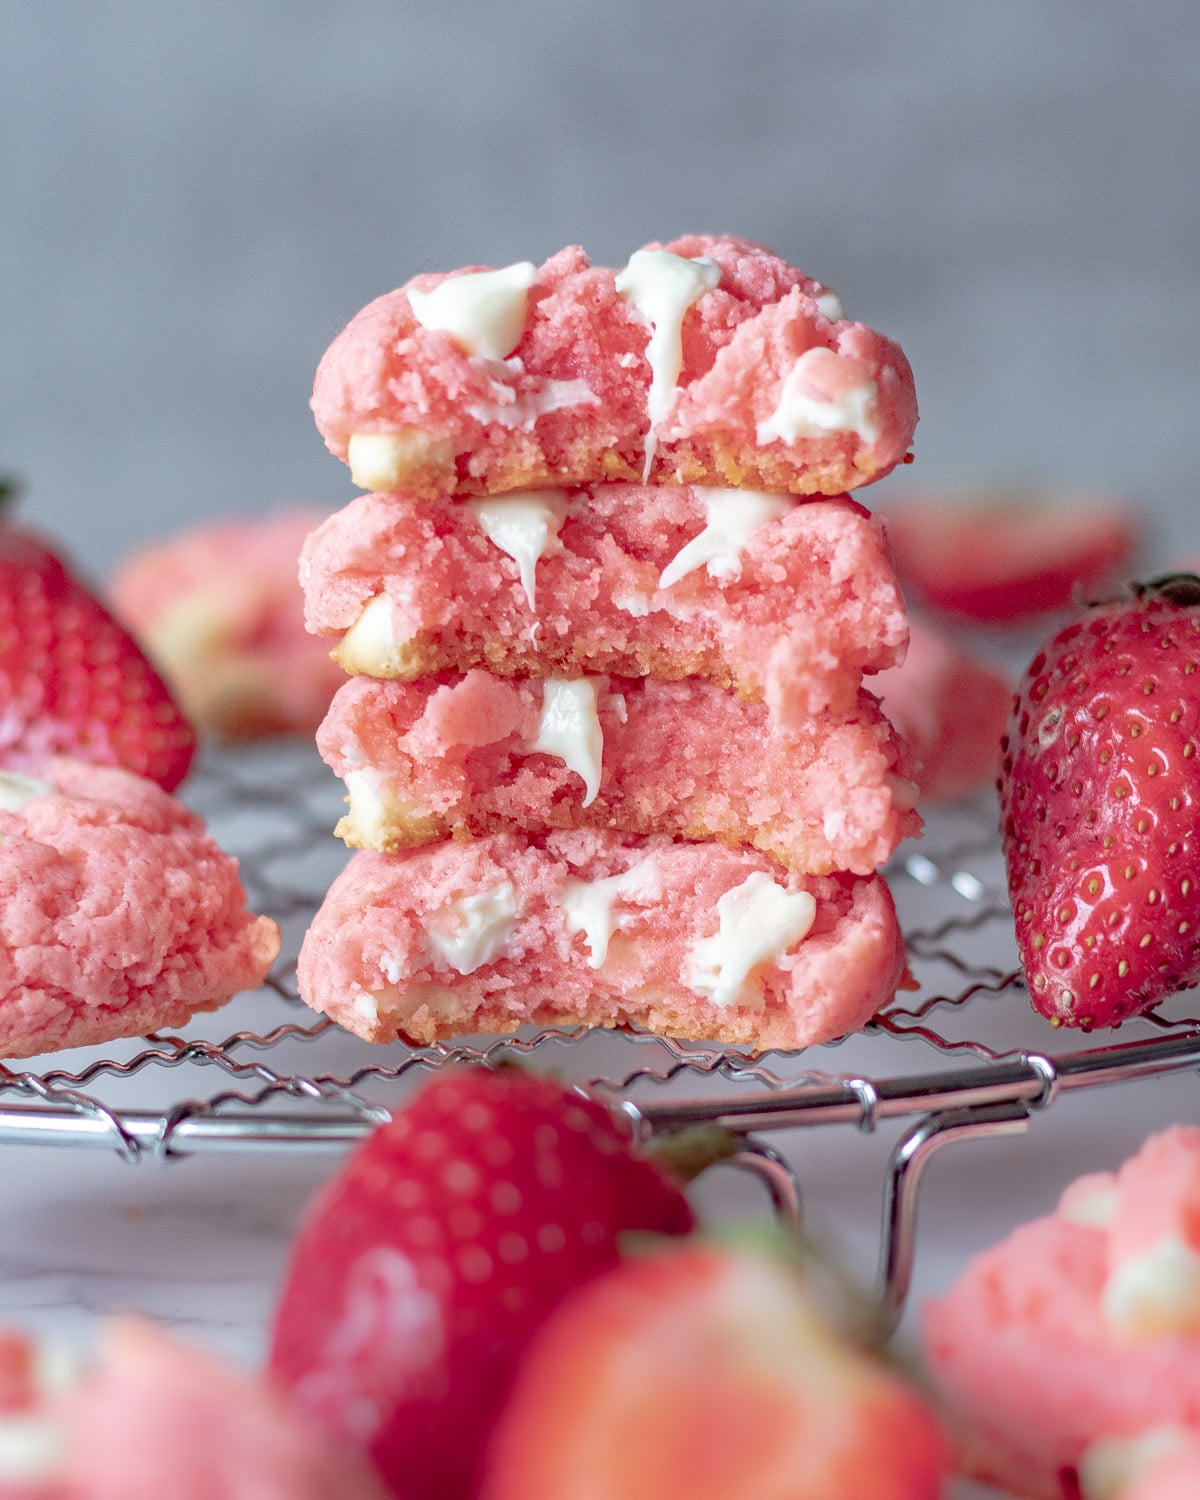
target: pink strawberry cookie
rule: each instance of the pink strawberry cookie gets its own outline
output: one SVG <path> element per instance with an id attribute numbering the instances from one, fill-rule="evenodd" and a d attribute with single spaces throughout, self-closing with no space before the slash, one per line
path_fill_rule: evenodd
<path id="1" fill-rule="evenodd" d="M 318 428 L 362 488 L 431 497 L 619 480 L 754 486 L 777 492 L 834 494 L 868 482 L 890 471 L 908 452 L 917 416 L 911 371 L 899 347 L 863 325 L 846 320 L 836 296 L 762 247 L 728 236 L 690 236 L 636 252 L 621 272 L 592 266 L 580 248 L 571 246 L 544 263 L 423 275 L 366 306 L 331 344 L 316 373 L 312 405 Z"/>
<path id="2" fill-rule="evenodd" d="M 152 782 L 118 769 L 94 767 L 60 757 L 49 762 L 39 778 L 0 772 L 0 1056 L 11 1059 L 184 1025 L 195 1012 L 216 1009 L 236 993 L 259 985 L 280 948 L 276 923 L 248 912 L 235 860 L 218 849 L 197 817 Z"/>
<path id="3" fill-rule="evenodd" d="M 1000 743 L 1011 709 L 1013 688 L 1005 675 L 936 627 L 910 615 L 910 646 L 902 664 L 879 673 L 871 687 L 880 698 L 886 715 L 909 746 L 915 762 L 914 777 L 923 797 L 934 800 L 966 796 L 995 781 L 1000 765 Z"/>
<path id="4" fill-rule="evenodd" d="M 776 720 L 791 725 L 814 713 L 852 711 L 863 675 L 898 663 L 907 641 L 907 619 L 881 524 L 849 497 L 802 502 L 755 492 L 660 486 L 603 485 L 591 490 L 526 492 L 484 500 L 427 502 L 399 496 L 363 496 L 321 525 L 306 544 L 300 568 L 310 631 L 342 638 L 333 653 L 348 673 L 405 679 L 481 666 L 499 674 L 536 676 L 605 673 L 673 679 L 697 676 L 767 702 Z"/>
<path id="5" fill-rule="evenodd" d="M 844 716 L 822 715 L 790 731 L 773 724 L 764 707 L 699 679 L 665 682 L 649 678 L 504 679 L 475 669 L 464 676 L 405 683 L 354 678 L 341 688 L 317 737 L 322 757 L 347 783 L 349 811 L 336 830 L 350 845 L 384 851 L 509 828 L 538 833 L 553 828 L 597 827 L 754 846 L 789 868 L 816 874 L 847 870 L 866 875 L 886 860 L 902 837 L 920 833 L 907 755 L 869 693 L 861 693 L 856 710 Z M 746 745 L 755 746 L 754 775 L 745 775 Z"/>
<path id="6" fill-rule="evenodd" d="M 1154 1137 L 1115 1174 L 1092 1174 L 1066 1190 L 1054 1214 L 1019 1228 L 1009 1239 L 973 1260 L 956 1286 L 924 1310 L 926 1361 L 959 1430 L 964 1471 L 1040 1500 L 1076 1500 L 1075 1472 L 1093 1476 L 1083 1494 L 1105 1500 L 1124 1492 L 1103 1486 L 1122 1452 L 1126 1469 L 1133 1463 L 1129 1445 L 1140 1444 L 1138 1466 L 1160 1450 L 1149 1436 L 1164 1429 L 1200 1439 L 1200 1127 L 1176 1127 Z"/>
<path id="7" fill-rule="evenodd" d="M 661 1034 L 734 1043 L 760 1050 L 803 1047 L 858 1029 L 891 997 L 906 972 L 903 950 L 889 891 L 878 876 L 802 876 L 784 871 L 756 852 L 707 843 L 681 844 L 664 837 L 640 840 L 606 831 L 575 831 L 534 839 L 503 832 L 389 855 L 358 853 L 335 881 L 301 948 L 297 981 L 305 1002 L 372 1042 L 404 1038 L 424 1043 L 461 1034 L 510 1031 L 525 1024 L 582 1023 L 599 1027 L 639 1026 Z"/>
<path id="8" fill-rule="evenodd" d="M 131 555 L 116 575 L 109 589 L 114 610 L 158 664 L 195 723 L 235 738 L 314 732 L 343 676 L 322 644 L 306 633 L 296 570 L 303 541 L 328 512 L 297 507 L 254 518 L 232 519 L 194 529 Z"/>
<path id="9" fill-rule="evenodd" d="M 386 1490 L 356 1455 L 334 1447 L 288 1411 L 281 1397 L 265 1385 L 142 1324 L 127 1319 L 105 1326 L 96 1361 L 64 1380 L 48 1368 L 42 1352 L 26 1341 L 4 1340 L 13 1349 L 23 1342 L 28 1373 L 19 1399 L 0 1404 L 0 1500 L 222 1500 L 385 1500 Z"/>

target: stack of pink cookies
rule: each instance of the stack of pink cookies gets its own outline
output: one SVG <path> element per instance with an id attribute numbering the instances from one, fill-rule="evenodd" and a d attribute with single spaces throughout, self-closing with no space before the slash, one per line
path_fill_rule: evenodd
<path id="1" fill-rule="evenodd" d="M 897 346 L 844 316 L 833 293 L 768 252 L 735 238 L 692 237 L 638 251 L 620 272 L 593 266 L 573 247 L 543 264 L 422 276 L 364 308 L 334 342 L 318 369 L 312 405 L 322 434 L 366 493 L 310 535 L 300 564 L 309 630 L 338 640 L 333 654 L 349 675 L 317 737 L 322 756 L 347 784 L 349 810 L 337 832 L 358 849 L 312 925 L 299 960 L 305 1001 L 370 1040 L 435 1038 L 559 1022 L 636 1027 L 763 1048 L 798 1048 L 861 1027 L 906 973 L 891 897 L 875 870 L 918 824 L 908 753 L 861 682 L 903 657 L 908 625 L 881 524 L 844 492 L 884 474 L 906 455 L 917 416 L 910 370 Z"/>

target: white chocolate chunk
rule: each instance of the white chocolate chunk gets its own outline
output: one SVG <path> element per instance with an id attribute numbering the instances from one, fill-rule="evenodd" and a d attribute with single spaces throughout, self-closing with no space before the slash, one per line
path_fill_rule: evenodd
<path id="1" fill-rule="evenodd" d="M 584 807 L 590 806 L 600 787 L 603 746 L 603 733 L 597 713 L 597 679 L 587 677 L 576 679 L 549 678 L 543 684 L 543 705 L 538 733 L 530 749 L 561 758 L 567 767 L 580 776 L 585 785 Z"/>
<path id="2" fill-rule="evenodd" d="M 448 278 L 428 293 L 413 289 L 407 294 L 414 315 L 424 328 L 448 333 L 469 355 L 501 361 L 517 347 L 524 329 L 528 291 L 536 276 L 536 268 L 531 262 L 520 262 L 499 270 L 475 272 Z"/>
<path id="3" fill-rule="evenodd" d="M 493 382 L 496 400 L 490 403 L 467 403 L 464 408 L 467 414 L 483 424 L 495 424 L 510 429 L 531 428 L 539 417 L 558 410 L 583 405 L 598 405 L 600 399 L 583 379 L 547 380 L 542 388 L 519 396 L 510 387 Z"/>
<path id="4" fill-rule="evenodd" d="M 466 502 L 488 539 L 517 563 L 521 583 L 531 610 L 536 613 L 536 565 L 553 537 L 557 536 L 566 515 L 568 497 L 560 490 L 514 492 Z"/>
<path id="5" fill-rule="evenodd" d="M 1165 1425 L 1130 1437 L 1116 1436 L 1099 1439 L 1084 1451 L 1077 1469 L 1083 1500 L 1118 1500 L 1145 1469 L 1187 1440 L 1189 1434 L 1181 1427 Z"/>
<path id="6" fill-rule="evenodd" d="M 386 677 L 396 666 L 398 644 L 395 637 L 391 602 L 386 592 L 374 596 L 365 603 L 358 617 L 345 633 L 332 654 L 346 672 Z"/>
<path id="7" fill-rule="evenodd" d="M 826 289 L 816 297 L 817 308 L 821 315 L 831 321 L 844 321 L 845 315 L 840 298 L 833 291 Z"/>
<path id="8" fill-rule="evenodd" d="M 786 514 L 797 503 L 793 497 L 742 489 L 698 488 L 706 509 L 706 522 L 703 530 L 683 547 L 662 572 L 658 585 L 665 589 L 699 567 L 705 567 L 710 576 L 727 582 L 739 578 L 742 568 L 741 553 L 752 534 L 760 528 Z"/>
<path id="9" fill-rule="evenodd" d="M 619 874 L 590 881 L 573 878 L 564 881 L 561 897 L 569 935 L 582 932 L 589 951 L 588 965 L 597 970 L 605 962 L 613 932 L 627 926 L 632 918 L 630 912 L 618 915 L 615 909 L 618 902 L 635 900 L 643 905 L 661 898 L 661 882 L 655 861 L 646 857 Z"/>
<path id="10" fill-rule="evenodd" d="M 866 443 L 876 442 L 882 433 L 878 418 L 878 393 L 875 381 L 865 376 L 849 385 L 832 398 L 814 393 L 813 377 L 821 365 L 842 357 L 824 348 L 812 348 L 798 358 L 784 381 L 776 409 L 767 421 L 757 426 L 757 441 L 762 445 L 779 438 L 788 443 L 834 431 L 853 431 Z"/>
<path id="11" fill-rule="evenodd" d="M 0 1416 L 0 1482 L 7 1484 L 35 1485 L 53 1479 L 60 1471 L 68 1452 L 67 1433 L 63 1424 L 42 1413 L 14 1413 Z"/>
<path id="12" fill-rule="evenodd" d="M 378 1003 L 374 997 L 366 994 L 360 994 L 353 1000 L 353 1009 L 364 1021 L 372 1025 L 376 1024 L 379 1018 Z M 380 968 L 390 983 L 395 984 L 399 981 L 398 964 L 393 956 L 385 954 L 380 961 Z"/>
<path id="13" fill-rule="evenodd" d="M 434 437 L 413 429 L 394 432 L 361 432 L 350 435 L 347 447 L 347 461 L 354 484 L 361 488 L 377 492 L 390 492 L 403 489 L 414 468 L 429 466 L 439 468 L 450 464 L 454 456 L 453 446 L 448 439 Z"/>
<path id="14" fill-rule="evenodd" d="M 735 1002 L 751 969 L 766 960 L 777 960 L 809 934 L 815 917 L 817 904 L 810 892 L 789 891 L 774 882 L 768 873 L 757 870 L 740 885 L 726 892 L 717 902 L 718 932 L 694 944 L 684 982 L 696 993 L 723 1007 Z"/>
<path id="15" fill-rule="evenodd" d="M 60 1473 L 68 1451 L 67 1433 L 60 1417 L 36 1408 L 28 1411 L 13 1411 L 0 1414 L 0 1484 L 39 1486 Z M 85 1364 L 79 1352 L 56 1341 L 47 1341 L 35 1346 L 33 1368 L 31 1373 L 33 1390 L 41 1399 L 61 1397 L 77 1386 L 84 1373 Z"/>
<path id="16" fill-rule="evenodd" d="M 1101 1297 L 1101 1312 L 1111 1327 L 1124 1334 L 1137 1337 L 1167 1334 L 1200 1333 L 1200 1258 L 1195 1249 L 1174 1235 L 1166 1235 L 1148 1251 L 1128 1259 L 1110 1273 Z"/>
<path id="17" fill-rule="evenodd" d="M 369 767 L 352 767 L 345 772 L 343 780 L 347 793 L 348 812 L 349 820 L 357 830 L 376 838 L 385 830 L 388 816 L 388 805 L 382 794 L 382 779 L 378 771 Z"/>
<path id="18" fill-rule="evenodd" d="M 1115 1185 L 1098 1187 L 1093 1191 L 1071 1197 L 1065 1204 L 1061 1204 L 1058 1210 L 1060 1217 L 1070 1222 L 1097 1229 L 1105 1229 L 1114 1221 L 1120 1196 Z"/>
<path id="19" fill-rule="evenodd" d="M 647 435 L 643 482 L 648 478 L 657 444 L 653 429 L 666 414 L 673 400 L 682 366 L 682 325 L 687 309 L 720 283 L 721 270 L 708 256 L 690 259 L 662 250 L 639 250 L 632 255 L 627 266 L 616 276 L 615 289 L 653 330 L 645 353 L 652 372 L 648 398 L 649 431 Z"/>
<path id="20" fill-rule="evenodd" d="M 11 812 L 18 812 L 28 803 L 38 797 L 55 795 L 58 789 L 46 781 L 14 771 L 2 771 L 0 775 L 0 811 Z"/>
<path id="21" fill-rule="evenodd" d="M 516 891 L 511 881 L 505 880 L 491 889 L 462 897 L 452 902 L 435 916 L 435 926 L 426 925 L 426 936 L 431 953 L 443 965 L 465 976 L 502 955 L 519 910 Z"/>

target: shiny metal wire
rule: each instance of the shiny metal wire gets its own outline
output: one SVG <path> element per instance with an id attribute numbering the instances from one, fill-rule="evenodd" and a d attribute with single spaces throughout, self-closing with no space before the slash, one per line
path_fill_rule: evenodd
<path id="1" fill-rule="evenodd" d="M 901 852 L 888 871 L 907 939 L 915 988 L 902 992 L 858 1037 L 800 1054 L 749 1054 L 639 1034 L 598 1034 L 575 1028 L 417 1048 L 372 1048 L 304 1009 L 295 992 L 295 960 L 303 930 L 346 854 L 331 836 L 342 791 L 308 744 L 208 748 L 186 793 L 223 847 L 238 855 L 253 909 L 275 916 L 285 933 L 282 956 L 263 989 L 177 1035 L 157 1034 L 135 1043 L 0 1066 L 0 1143 L 105 1147 L 133 1164 L 204 1152 L 343 1149 L 382 1119 L 419 1075 L 455 1062 L 529 1058 L 623 1103 L 649 1131 L 714 1121 L 748 1136 L 747 1161 L 788 1206 L 795 1197 L 771 1148 L 749 1138 L 801 1126 L 840 1123 L 871 1132 L 887 1121 L 911 1121 L 892 1153 L 885 1185 L 879 1289 L 888 1317 L 898 1317 L 911 1271 L 917 1183 L 928 1156 L 948 1142 L 1019 1129 L 1063 1092 L 1200 1068 L 1200 1018 L 1175 1012 L 1180 1001 L 1094 1039 L 1054 1031 L 1030 1012 L 1016 958 L 991 799 L 934 810 L 924 840 Z"/>

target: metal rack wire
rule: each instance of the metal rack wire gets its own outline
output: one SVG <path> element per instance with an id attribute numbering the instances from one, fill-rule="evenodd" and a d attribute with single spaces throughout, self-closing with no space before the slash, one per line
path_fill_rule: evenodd
<path id="1" fill-rule="evenodd" d="M 1063 1092 L 1200 1068 L 1200 1017 L 1182 1013 L 1180 999 L 1096 1039 L 1055 1032 L 1029 1010 L 1016 958 L 991 799 L 933 811 L 924 840 L 899 854 L 888 873 L 906 935 L 917 990 L 902 993 L 857 1038 L 798 1054 L 760 1055 L 642 1035 L 553 1030 L 421 1048 L 373 1048 L 303 1007 L 294 990 L 294 961 L 308 920 L 347 854 L 328 832 L 341 809 L 341 788 L 307 744 L 208 748 L 186 791 L 222 846 L 239 856 L 252 907 L 275 917 L 285 933 L 281 957 L 263 989 L 184 1030 L 111 1047 L 0 1067 L 0 1142 L 110 1148 L 131 1164 L 211 1151 L 342 1148 L 372 1128 L 424 1072 L 455 1062 L 530 1057 L 619 1101 L 641 1129 L 651 1131 L 715 1120 L 746 1137 L 741 1163 L 761 1176 L 781 1213 L 799 1214 L 799 1188 L 785 1159 L 761 1136 L 802 1126 L 837 1123 L 872 1132 L 884 1121 L 908 1122 L 891 1154 L 884 1186 L 879 1292 L 887 1317 L 897 1320 L 908 1288 L 913 1258 L 917 1186 L 928 1159 L 945 1143 L 1022 1130 Z"/>

